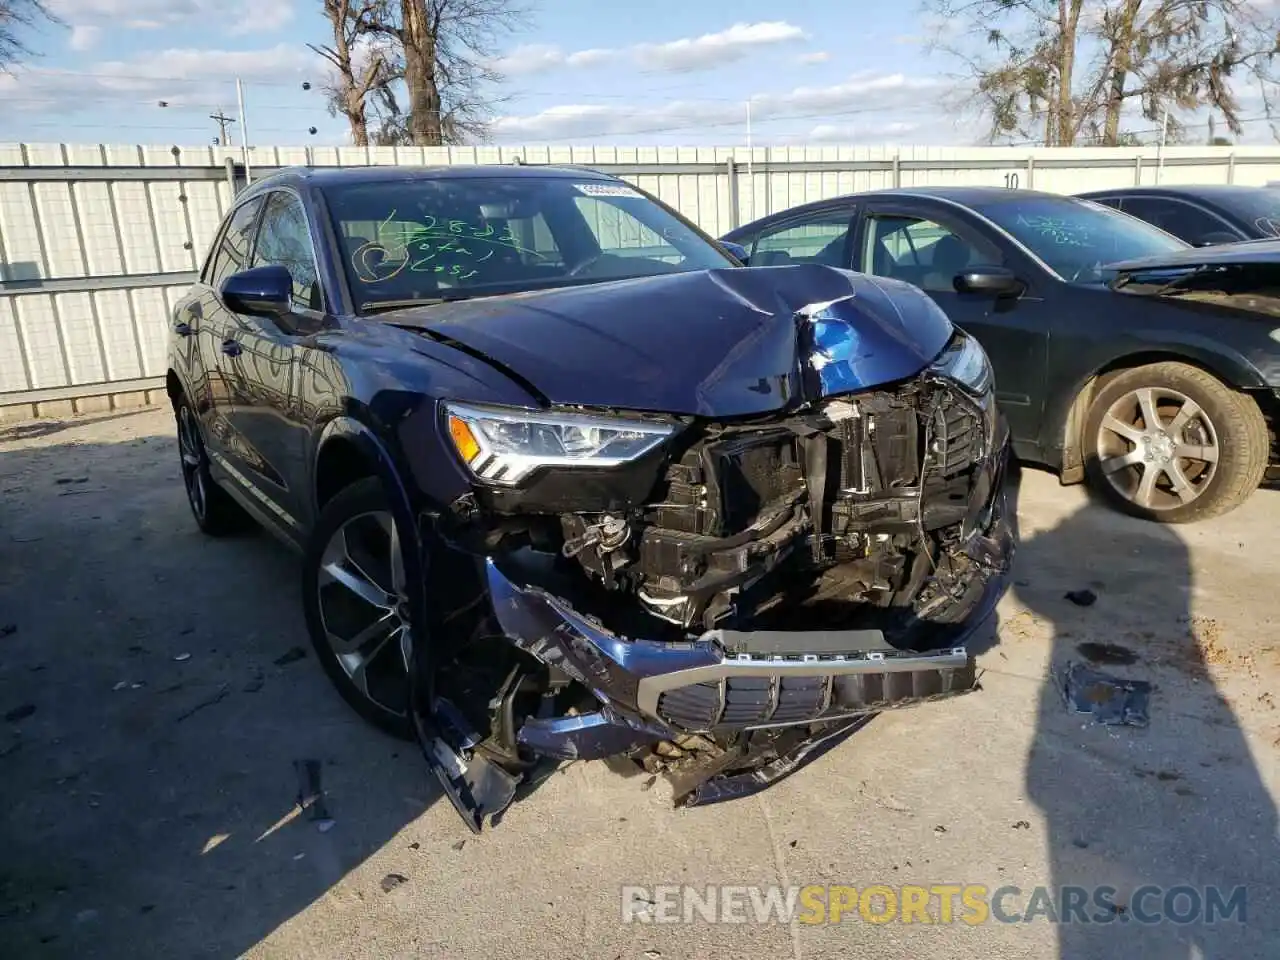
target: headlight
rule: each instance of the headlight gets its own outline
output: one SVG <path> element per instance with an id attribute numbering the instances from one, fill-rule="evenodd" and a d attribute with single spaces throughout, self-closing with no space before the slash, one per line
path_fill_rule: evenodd
<path id="1" fill-rule="evenodd" d="M 551 414 L 515 409 L 482 408 L 449 403 L 445 406 L 449 436 L 460 457 L 479 478 L 505 485 L 513 485 L 539 467 L 613 467 L 636 459 L 653 450 L 674 432 L 672 425 L 636 420 L 568 414 Z"/>
<path id="2" fill-rule="evenodd" d="M 993 373 L 987 355 L 976 339 L 963 333 L 958 334 L 933 364 L 933 371 L 959 383 L 980 397 L 993 386 Z"/>

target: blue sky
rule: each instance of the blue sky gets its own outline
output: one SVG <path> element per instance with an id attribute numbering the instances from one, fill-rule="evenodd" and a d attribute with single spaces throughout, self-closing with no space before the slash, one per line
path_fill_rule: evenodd
<path id="1" fill-rule="evenodd" d="M 681 0 L 647 0 L 643 3 L 574 0 L 540 0 L 525 28 L 503 41 L 504 101 L 492 126 L 495 143 L 740 145 L 746 142 L 747 100 L 751 101 L 755 144 L 848 143 L 966 144 L 978 142 L 982 131 L 974 117 L 959 118 L 947 100 L 956 93 L 955 63 L 924 48 L 929 26 L 914 1 L 880 5 L 850 0 L 737 0 L 729 5 Z M 218 131 L 210 113 L 236 114 L 235 77 L 244 80 L 250 140 L 257 145 L 346 142 L 346 122 L 328 116 L 319 88 L 325 80 L 324 64 L 305 44 L 327 40 L 320 0 L 45 0 L 69 26 L 43 29 L 29 40 L 41 55 L 11 77 L 0 74 L 0 142 L 208 143 Z"/>

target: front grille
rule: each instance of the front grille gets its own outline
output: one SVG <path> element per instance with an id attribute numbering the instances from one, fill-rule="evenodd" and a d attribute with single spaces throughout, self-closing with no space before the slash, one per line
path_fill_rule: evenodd
<path id="1" fill-rule="evenodd" d="M 700 683 L 664 692 L 658 699 L 658 714 L 664 721 L 688 731 L 729 730 L 807 722 L 859 713 L 869 713 L 957 695 L 971 691 L 976 679 L 972 659 L 966 667 L 859 673 L 843 675 L 728 677 L 721 683 Z"/>

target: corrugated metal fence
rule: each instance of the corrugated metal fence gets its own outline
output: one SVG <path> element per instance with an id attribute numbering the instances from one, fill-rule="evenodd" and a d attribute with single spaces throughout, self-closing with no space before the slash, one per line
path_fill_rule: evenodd
<path id="1" fill-rule="evenodd" d="M 163 385 L 168 309 L 187 286 L 235 192 L 226 162 L 243 163 L 242 151 L 228 148 L 0 144 L 0 417 L 111 406 L 106 396 L 140 398 Z M 1089 148 L 1065 149 L 894 147 L 685 148 L 533 147 L 452 148 L 258 147 L 249 151 L 249 170 L 254 177 L 286 165 L 346 166 L 524 162 L 581 164 L 618 175 L 665 200 L 715 236 L 754 218 L 811 200 L 891 186 L 978 184 L 1069 193 L 1109 186 L 1162 183 L 1262 183 L 1280 179 L 1280 148 L 1169 148 L 1161 158 L 1154 148 Z"/>

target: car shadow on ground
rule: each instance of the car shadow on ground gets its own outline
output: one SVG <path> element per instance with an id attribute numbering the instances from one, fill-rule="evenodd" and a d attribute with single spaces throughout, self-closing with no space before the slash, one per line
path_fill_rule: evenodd
<path id="1" fill-rule="evenodd" d="M 401 873 L 370 877 L 358 896 L 376 896 L 412 875 L 414 857 L 449 856 L 462 828 L 435 837 L 416 830 L 413 843 L 397 836 L 440 796 L 416 746 L 394 740 L 363 724 L 340 700 L 309 650 L 300 607 L 298 560 L 263 532 L 215 542 L 196 532 L 178 477 L 176 446 L 171 436 L 132 436 L 113 444 L 63 443 L 63 437 L 0 451 L 0 822 L 0 957 L 239 956 L 325 893 L 374 852 L 402 844 Z M 300 811 L 298 761 L 317 761 L 325 807 Z"/>
<path id="2" fill-rule="evenodd" d="M 1270 882 L 1277 856 L 1277 812 L 1232 706 L 1216 684 L 1210 669 L 1228 662 L 1215 622 L 1192 614 L 1194 579 L 1189 552 L 1178 529 L 1124 517 L 1105 504 L 1090 502 L 1047 529 L 1023 530 L 1011 596 L 1051 629 L 1050 671 L 1040 690 L 1035 733 L 1026 767 L 1026 797 L 1042 811 L 1046 824 L 1051 888 L 1077 887 L 1087 892 L 1088 903 L 1057 926 L 1060 960 L 1094 960 L 1101 957 L 1232 958 L 1273 956 L 1280 939 L 1280 923 Z M 1084 663 L 1118 677 L 1153 682 L 1149 728 L 1096 725 L 1089 716 L 1068 712 L 1058 677 L 1069 662 Z M 1205 923 L 1210 899 L 1229 904 L 1243 886 L 1245 911 Z M 1008 898 L 1008 912 L 1026 911 L 1031 890 Z M 1098 887 L 1113 887 L 1116 910 L 1094 900 Z M 1090 591 L 1097 599 L 1084 607 L 1067 597 L 1067 591 Z M 1088 643 L 1116 645 L 1108 651 Z"/>

